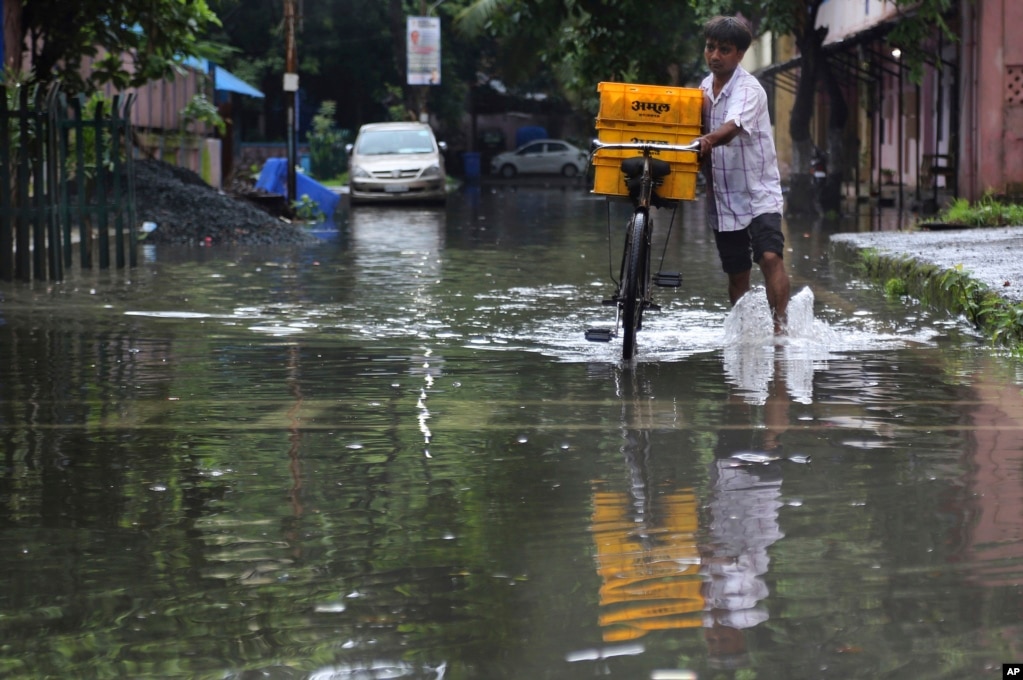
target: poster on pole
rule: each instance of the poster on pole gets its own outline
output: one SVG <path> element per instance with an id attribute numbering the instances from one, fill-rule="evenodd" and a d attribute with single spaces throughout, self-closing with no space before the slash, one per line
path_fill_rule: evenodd
<path id="1" fill-rule="evenodd" d="M 412 85 L 439 85 L 441 81 L 441 42 L 440 17 L 420 17 L 408 16 L 407 21 L 407 84 Z"/>

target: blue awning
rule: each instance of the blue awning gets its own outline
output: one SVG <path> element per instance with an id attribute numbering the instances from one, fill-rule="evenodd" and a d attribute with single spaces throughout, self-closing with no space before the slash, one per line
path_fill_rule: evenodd
<path id="1" fill-rule="evenodd" d="M 212 75 L 214 80 L 214 89 L 218 91 L 238 93 L 256 98 L 265 98 L 264 94 L 222 67 L 213 65 Z M 191 57 L 184 60 L 184 65 L 209 74 L 211 63 L 205 59 Z"/>
<path id="2" fill-rule="evenodd" d="M 256 98 L 265 98 L 263 93 L 220 66 L 215 66 L 214 73 L 214 86 L 216 90 L 234 92 L 249 96 Z"/>

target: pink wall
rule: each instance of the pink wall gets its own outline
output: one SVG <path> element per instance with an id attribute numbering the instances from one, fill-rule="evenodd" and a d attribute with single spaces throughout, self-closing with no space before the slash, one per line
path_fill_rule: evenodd
<path id="1" fill-rule="evenodd" d="M 1018 0 L 1009 0 L 1004 3 L 1004 18 L 1001 26 L 1004 37 L 1005 54 L 1001 98 L 1005 103 L 1004 134 L 1002 150 L 1004 155 L 1005 183 L 1010 187 L 1014 184 L 1023 190 L 1023 45 L 1019 33 L 1023 26 L 1023 3 Z"/>
<path id="2" fill-rule="evenodd" d="M 1023 41 L 1019 40 L 1018 32 L 1023 24 L 1023 4 L 1017 0 L 983 0 L 979 2 L 963 2 L 962 90 L 963 112 L 963 141 L 962 194 L 974 201 L 990 190 L 998 192 L 1023 190 Z"/>

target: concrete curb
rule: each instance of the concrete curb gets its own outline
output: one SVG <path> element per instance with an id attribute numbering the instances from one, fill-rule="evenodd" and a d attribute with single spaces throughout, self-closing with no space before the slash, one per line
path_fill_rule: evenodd
<path id="1" fill-rule="evenodd" d="M 881 256 L 895 260 L 911 260 L 924 265 L 933 265 L 942 270 L 951 270 L 961 266 L 964 273 L 972 279 L 987 286 L 992 292 L 1013 303 L 1023 302 L 1023 227 L 1000 227 L 934 231 L 845 233 L 833 235 L 830 240 L 832 251 L 839 259 L 854 259 L 862 250 L 873 249 Z"/>

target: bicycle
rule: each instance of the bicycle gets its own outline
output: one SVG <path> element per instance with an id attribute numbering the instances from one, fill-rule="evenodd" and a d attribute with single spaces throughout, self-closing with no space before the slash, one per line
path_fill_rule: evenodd
<path id="1" fill-rule="evenodd" d="M 650 259 L 652 224 L 649 207 L 667 207 L 677 205 L 677 201 L 662 198 L 657 193 L 657 189 L 672 171 L 670 162 L 650 157 L 652 153 L 664 151 L 687 152 L 699 152 L 699 141 L 694 141 L 686 145 L 677 145 L 652 142 L 639 142 L 605 143 L 595 138 L 591 146 L 590 161 L 600 150 L 635 150 L 643 152 L 641 156 L 626 158 L 621 161 L 621 170 L 625 175 L 629 196 L 633 204 L 633 214 L 628 223 L 618 280 L 610 273 L 616 289 L 611 298 L 603 300 L 603 304 L 617 308 L 614 328 L 588 328 L 585 333 L 586 340 L 598 342 L 610 342 L 622 330 L 622 359 L 628 361 L 636 355 L 636 334 L 641 329 L 643 312 L 648 309 L 659 310 L 660 306 L 652 301 L 651 283 L 661 287 L 681 287 L 681 272 L 658 272 L 651 274 Z M 609 233 L 609 261 L 610 265 L 610 237 Z"/>

